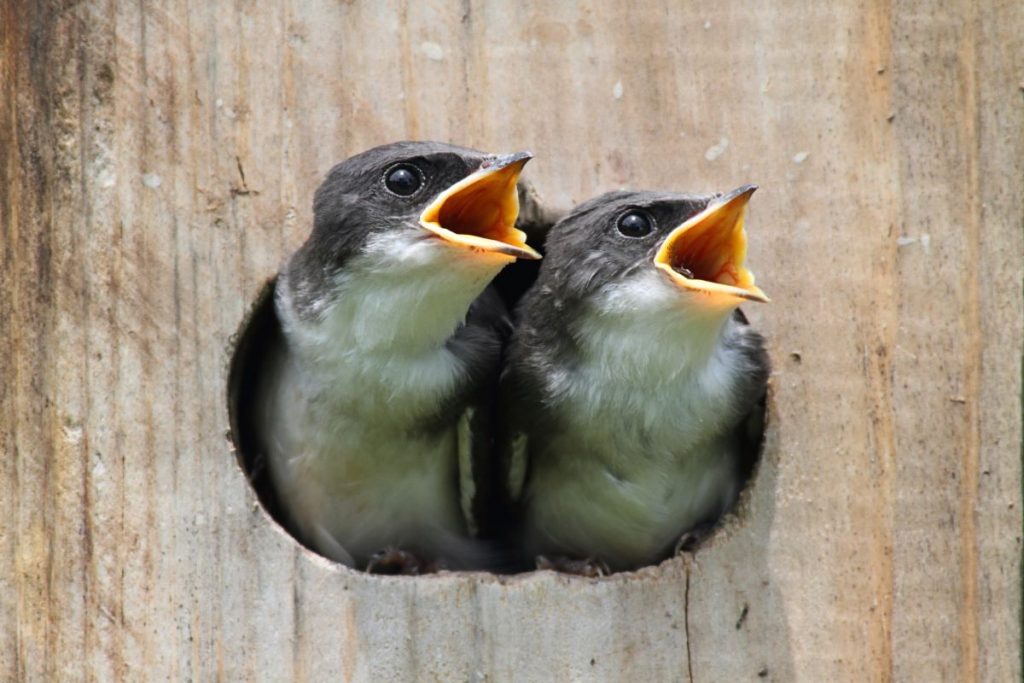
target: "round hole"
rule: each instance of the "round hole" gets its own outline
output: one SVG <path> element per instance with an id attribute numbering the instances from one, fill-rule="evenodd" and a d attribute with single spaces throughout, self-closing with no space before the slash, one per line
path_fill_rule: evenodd
<path id="1" fill-rule="evenodd" d="M 260 452 L 253 422 L 255 413 L 253 399 L 263 367 L 265 348 L 281 341 L 282 330 L 274 308 L 275 278 L 268 281 L 260 291 L 234 338 L 229 372 L 227 397 L 231 437 L 238 464 L 253 488 L 263 509 L 295 539 L 314 552 L 295 531 L 277 497 Z M 770 405 L 771 387 L 770 383 L 757 411 L 747 420 L 743 434 L 743 452 L 740 462 L 740 488 L 736 501 L 720 518 L 693 537 L 692 542 L 681 549 L 695 553 L 711 542 L 722 528 L 744 523 L 753 482 L 756 476 L 764 447 Z M 527 262 L 522 269 L 506 269 L 495 283 L 510 307 L 515 303 L 536 276 L 536 263 Z M 534 567 L 510 567 L 505 573 L 515 574 L 532 571 Z M 649 566 L 654 566 L 672 560 L 671 552 Z"/>

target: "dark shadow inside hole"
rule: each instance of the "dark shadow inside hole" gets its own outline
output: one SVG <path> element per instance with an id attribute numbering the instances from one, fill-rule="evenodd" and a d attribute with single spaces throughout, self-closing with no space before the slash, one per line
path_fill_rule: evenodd
<path id="1" fill-rule="evenodd" d="M 281 327 L 274 306 L 275 277 L 264 285 L 245 318 L 235 340 L 228 378 L 228 405 L 231 435 L 237 461 L 253 487 L 261 504 L 270 515 L 294 536 L 271 483 L 266 464 L 257 436 L 254 422 L 256 413 L 254 404 L 258 383 L 263 374 L 266 349 L 283 342 Z"/>
<path id="2" fill-rule="evenodd" d="M 303 541 L 288 518 L 274 491 L 256 433 L 254 400 L 258 383 L 263 375 L 266 349 L 283 342 L 282 330 L 274 306 L 274 292 L 276 281 L 275 277 L 263 287 L 249 311 L 235 339 L 228 377 L 228 406 L 231 436 L 238 463 L 253 487 L 261 504 L 271 517 L 307 548 L 316 551 Z M 745 423 L 743 433 L 743 456 L 740 463 L 741 487 L 737 502 L 718 519 L 710 520 L 681 547 L 684 551 L 693 552 L 722 525 L 723 521 L 735 513 L 739 501 L 743 499 L 756 472 L 763 448 L 766 423 L 766 397 L 762 397 L 758 409 Z M 510 311 L 536 278 L 540 261 L 521 261 L 505 269 L 494 282 Z M 532 571 L 532 567 L 511 567 L 501 573 L 518 573 Z M 667 552 L 656 564 L 669 558 L 672 552 Z"/>

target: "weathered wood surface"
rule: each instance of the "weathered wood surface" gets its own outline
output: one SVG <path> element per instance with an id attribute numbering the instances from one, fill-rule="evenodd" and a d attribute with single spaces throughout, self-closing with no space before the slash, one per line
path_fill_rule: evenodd
<path id="1" fill-rule="evenodd" d="M 1020 679 L 1022 267 L 1024 263 L 1024 4 L 1014 0 L 933 2 L 607 3 L 192 1 L 127 2 L 0 2 L 0 554 L 0 678 L 7 680 L 597 680 L 1008 681 Z M 402 138 L 436 138 L 497 150 L 532 148 L 538 156 L 526 175 L 559 207 L 619 185 L 700 190 L 760 183 L 749 220 L 751 265 L 775 303 L 747 311 L 770 338 L 776 370 L 766 459 L 738 521 L 690 560 L 599 581 L 573 580 L 545 572 L 501 580 L 483 575 L 380 580 L 335 567 L 301 549 L 260 510 L 225 440 L 227 343 L 263 282 L 308 231 L 312 190 L 332 163 L 369 145 Z"/>

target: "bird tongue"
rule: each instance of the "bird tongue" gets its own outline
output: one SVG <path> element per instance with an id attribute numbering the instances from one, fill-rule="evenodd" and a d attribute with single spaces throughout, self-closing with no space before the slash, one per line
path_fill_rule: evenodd
<path id="1" fill-rule="evenodd" d="M 681 264 L 673 264 L 672 267 L 676 272 L 680 274 L 684 277 L 690 279 L 694 279 L 695 277 L 693 271 L 687 268 Z"/>
<path id="2" fill-rule="evenodd" d="M 655 258 L 655 266 L 667 273 L 677 284 L 686 289 L 723 297 L 767 301 L 767 297 L 754 283 L 754 276 L 744 265 L 746 246 L 744 220 L 747 204 L 756 186 L 743 186 L 719 199 L 675 229 L 665 240 Z"/>
<path id="3" fill-rule="evenodd" d="M 486 163 L 477 171 L 446 189 L 423 212 L 420 219 L 421 225 L 449 243 L 476 251 L 497 253 L 518 258 L 537 259 L 541 256 L 525 243 L 525 233 L 515 228 L 519 207 L 516 183 L 523 167 L 530 158 L 528 152 L 503 156 Z"/>

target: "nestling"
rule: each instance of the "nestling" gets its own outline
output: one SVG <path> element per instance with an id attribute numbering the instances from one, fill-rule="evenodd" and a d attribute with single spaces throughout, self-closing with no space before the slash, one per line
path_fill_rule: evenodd
<path id="1" fill-rule="evenodd" d="M 711 526 L 734 502 L 744 477 L 743 454 L 749 451 L 750 427 L 755 431 L 770 369 L 762 337 L 751 329 L 737 307 L 744 301 L 768 301 L 744 263 L 746 251 L 745 212 L 754 186 L 745 186 L 725 195 L 689 195 L 654 192 L 613 192 L 585 202 L 552 228 L 537 281 L 519 304 L 502 380 L 503 416 L 511 421 L 502 437 L 511 497 L 521 510 L 519 535 L 525 555 L 588 559 L 617 571 L 661 561 L 682 540 Z"/>
<path id="2" fill-rule="evenodd" d="M 296 533 L 319 552 L 345 565 L 414 574 L 431 565 L 473 569 L 486 561 L 473 539 L 472 480 L 465 472 L 491 456 L 488 431 L 502 345 L 511 328 L 504 305 L 489 286 L 496 274 L 518 258 L 540 258 L 514 224 L 518 213 L 517 180 L 529 153 L 498 156 L 441 143 L 401 142 L 372 149 L 335 165 L 315 194 L 313 231 L 305 244 L 284 264 L 276 284 L 275 307 L 282 334 L 268 353 L 254 404 L 260 445 L 276 496 Z"/>

